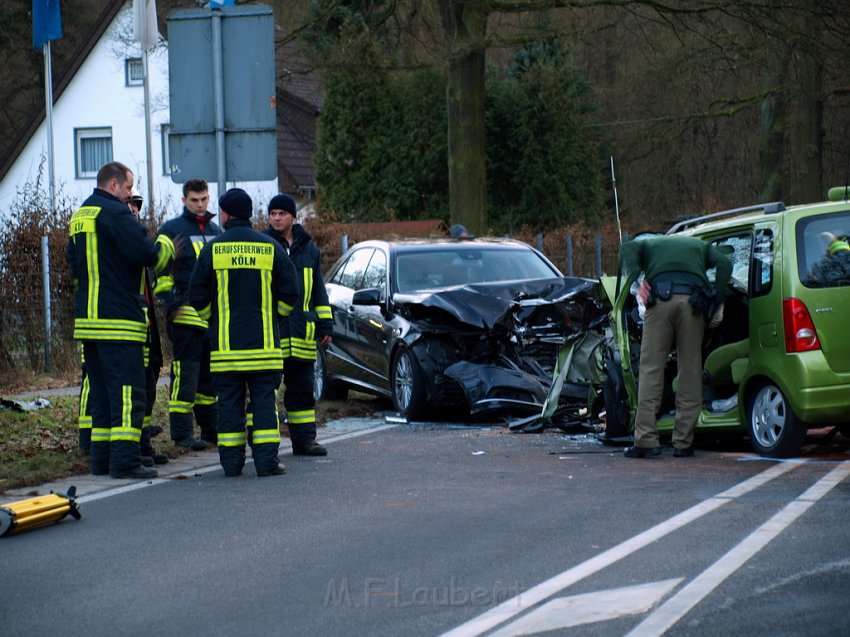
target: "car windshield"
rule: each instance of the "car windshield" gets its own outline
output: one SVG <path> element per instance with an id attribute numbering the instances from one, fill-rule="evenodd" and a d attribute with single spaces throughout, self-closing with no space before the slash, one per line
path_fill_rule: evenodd
<path id="1" fill-rule="evenodd" d="M 448 247 L 440 250 L 405 251 L 397 255 L 395 279 L 398 292 L 411 293 L 456 285 L 499 282 L 515 280 L 549 278 L 562 276 L 532 250 L 520 247 L 514 249 L 478 247 L 462 249 Z"/>
<path id="2" fill-rule="evenodd" d="M 814 216 L 800 221 L 797 227 L 797 242 L 799 273 L 801 281 L 808 287 L 839 287 L 850 286 L 850 211 L 825 215 Z"/>

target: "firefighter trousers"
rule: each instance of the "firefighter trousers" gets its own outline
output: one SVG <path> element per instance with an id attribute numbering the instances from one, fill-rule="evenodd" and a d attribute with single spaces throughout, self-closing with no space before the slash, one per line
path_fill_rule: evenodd
<path id="1" fill-rule="evenodd" d="M 278 417 L 275 399 L 275 390 L 280 382 L 280 372 L 233 372 L 229 373 L 217 373 L 213 375 L 218 396 L 219 415 L 218 446 L 221 465 L 228 476 L 240 474 L 245 463 L 247 435 L 246 426 L 246 397 L 250 395 L 253 410 L 252 417 L 253 424 L 250 442 L 256 473 L 266 473 L 275 468 L 278 463 L 280 440 Z"/>
<path id="2" fill-rule="evenodd" d="M 211 441 L 215 439 L 218 421 L 218 409 L 215 386 L 210 371 L 210 341 L 200 329 L 175 323 L 169 323 L 169 334 L 172 344 L 173 358 L 171 368 L 171 386 L 169 400 L 169 418 L 171 437 L 174 441 L 193 436 L 193 415 L 201 431 L 201 438 Z"/>
<path id="3" fill-rule="evenodd" d="M 284 399 L 291 441 L 293 448 L 307 446 L 316 439 L 315 402 L 313 394 L 314 366 L 314 361 L 293 357 L 285 358 L 283 372 L 283 381 L 285 386 Z"/>
<path id="4" fill-rule="evenodd" d="M 150 430 L 152 412 L 156 397 L 156 389 L 159 377 L 159 368 L 148 365 L 145 369 L 145 406 L 140 443 L 141 455 L 153 455 L 154 452 Z M 79 430 L 79 448 L 86 454 L 90 454 L 92 425 L 91 410 L 89 399 L 90 393 L 90 383 L 85 362 L 81 366 L 83 375 L 79 403 L 79 414 L 78 418 Z"/>
<path id="5" fill-rule="evenodd" d="M 91 461 L 92 473 L 97 475 L 131 470 L 140 466 L 140 440 L 146 402 L 145 373 L 142 344 L 118 341 L 84 341 L 84 351 L 89 387 L 88 401 L 92 418 L 91 437 Z"/>

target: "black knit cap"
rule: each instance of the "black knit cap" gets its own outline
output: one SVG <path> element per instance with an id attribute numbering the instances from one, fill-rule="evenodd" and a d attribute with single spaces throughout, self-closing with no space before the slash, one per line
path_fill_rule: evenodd
<path id="1" fill-rule="evenodd" d="M 219 199 L 219 209 L 234 217 L 247 219 L 252 216 L 253 203 L 250 197 L 244 190 L 237 188 L 233 188 L 226 191 Z"/>
<path id="2" fill-rule="evenodd" d="M 290 196 L 286 194 L 279 194 L 274 196 L 269 203 L 267 210 L 270 212 L 272 210 L 281 210 L 290 214 L 295 217 L 297 216 L 296 209 L 296 205 L 294 199 Z"/>

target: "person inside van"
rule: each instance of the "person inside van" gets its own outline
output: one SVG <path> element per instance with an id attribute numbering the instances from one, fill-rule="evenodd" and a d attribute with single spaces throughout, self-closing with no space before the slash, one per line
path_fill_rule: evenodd
<path id="1" fill-rule="evenodd" d="M 822 259 L 812 267 L 811 280 L 824 286 L 830 287 L 850 284 L 850 244 L 847 237 L 824 231 L 820 236 L 826 244 L 826 252 Z"/>

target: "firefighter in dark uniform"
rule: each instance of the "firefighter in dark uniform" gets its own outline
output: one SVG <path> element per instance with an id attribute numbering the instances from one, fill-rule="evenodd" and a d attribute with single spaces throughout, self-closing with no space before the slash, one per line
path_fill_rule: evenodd
<path id="1" fill-rule="evenodd" d="M 218 411 L 214 385 L 209 368 L 210 340 L 207 331 L 207 321 L 201 318 L 188 302 L 188 289 L 191 275 L 198 256 L 206 243 L 223 232 L 212 220 L 214 215 L 207 210 L 209 198 L 207 181 L 193 178 L 183 184 L 183 211 L 181 216 L 164 223 L 158 234 L 170 238 L 185 237 L 192 249 L 186 249 L 174 262 L 169 275 L 159 277 L 154 291 L 165 307 L 168 332 L 172 345 L 171 383 L 169 405 L 169 417 L 171 438 L 177 446 L 198 450 L 204 449 L 207 442 L 216 444 Z M 200 429 L 200 441 L 194 437 L 193 415 Z"/>
<path id="2" fill-rule="evenodd" d="M 145 379 L 146 399 L 142 432 L 140 440 L 140 450 L 142 463 L 146 466 L 152 466 L 156 464 L 167 464 L 169 460 L 167 455 L 156 452 L 152 444 L 153 428 L 151 423 L 153 408 L 156 398 L 156 391 L 160 373 L 163 363 L 163 358 L 160 335 L 151 283 L 156 275 L 148 267 L 145 271 L 145 284 L 144 293 L 147 310 L 148 324 L 147 338 L 143 350 L 145 366 Z M 134 217 L 140 222 L 140 215 L 144 200 L 138 190 L 134 187 L 128 204 Z M 157 427 L 157 433 L 161 432 L 161 427 Z"/>
<path id="3" fill-rule="evenodd" d="M 188 300 L 201 316 L 209 320 L 212 345 L 211 368 L 219 401 L 218 445 L 220 461 L 227 477 L 240 476 L 245 463 L 246 427 L 246 392 L 250 394 L 253 407 L 253 429 L 250 443 L 257 476 L 281 475 L 286 470 L 278 460 L 280 437 L 274 391 L 280 383 L 282 355 L 279 345 L 279 317 L 288 315 L 299 298 L 294 267 L 280 246 L 251 228 L 252 200 L 244 190 L 235 188 L 227 191 L 219 200 L 219 209 L 225 232 L 204 246 L 192 275 Z"/>
<path id="4" fill-rule="evenodd" d="M 284 400 L 289 427 L 293 455 L 325 456 L 327 449 L 316 441 L 315 402 L 313 394 L 314 366 L 317 354 L 317 341 L 323 346 L 330 345 L 333 323 L 327 292 L 323 282 L 320 251 L 312 238 L 296 220 L 296 206 L 293 198 L 285 194 L 279 194 L 271 199 L 268 209 L 270 227 L 264 232 L 281 244 L 287 252 L 296 270 L 299 288 L 299 301 L 291 314 L 281 320 L 281 346 L 284 358 L 283 372 L 285 389 Z"/>
<path id="5" fill-rule="evenodd" d="M 146 401 L 140 443 L 141 462 L 145 466 L 168 463 L 168 456 L 157 453 L 152 444 L 152 436 L 163 430 L 157 425 L 155 433 L 151 424 L 151 418 L 156 396 L 156 389 L 163 360 L 161 344 L 152 291 L 151 280 L 155 275 L 146 267 L 145 276 L 144 294 L 146 305 L 148 324 L 147 336 L 143 350 L 143 357 L 145 365 L 145 377 Z M 90 388 L 84 356 L 81 365 L 83 376 L 79 405 L 79 447 L 86 455 L 90 454 L 91 438 L 91 412 L 88 399 Z M 128 204 L 135 219 L 139 220 L 144 199 L 134 186 Z"/>
<path id="6" fill-rule="evenodd" d="M 91 438 L 91 468 L 94 475 L 110 475 L 115 478 L 149 478 L 157 475 L 157 470 L 141 466 L 140 440 L 145 408 L 145 374 L 143 354 L 148 328 L 144 299 L 144 269 L 150 265 L 160 271 L 174 256 L 174 243 L 166 237 L 153 240 L 133 217 L 128 206 L 134 179 L 132 171 L 120 162 L 110 162 L 100 168 L 94 192 L 71 217 L 67 255 L 76 284 L 74 337 L 82 342 L 89 384 L 89 400 L 92 421 Z"/>

